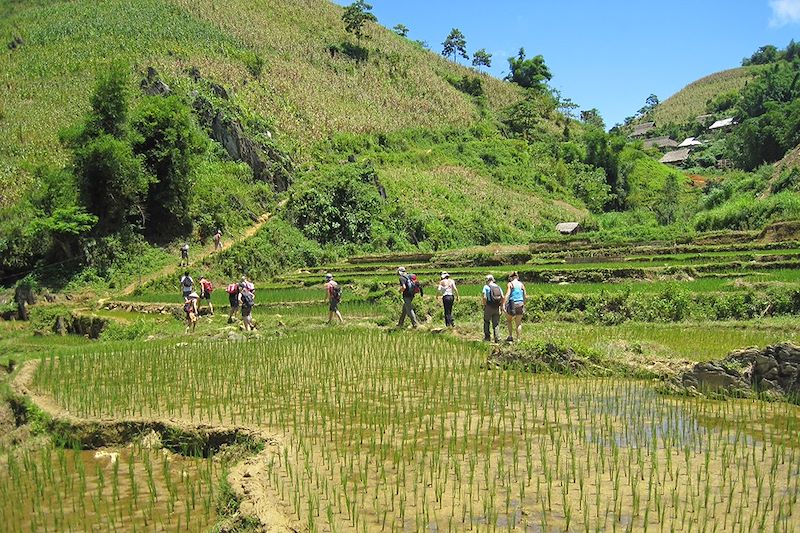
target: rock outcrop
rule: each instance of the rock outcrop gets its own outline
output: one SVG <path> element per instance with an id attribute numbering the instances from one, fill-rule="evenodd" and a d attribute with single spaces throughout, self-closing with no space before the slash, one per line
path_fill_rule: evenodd
<path id="1" fill-rule="evenodd" d="M 775 399 L 787 399 L 795 401 L 800 397 L 800 348 L 790 343 L 782 343 L 761 349 L 749 348 L 733 352 L 723 360 L 699 363 L 679 377 L 678 385 L 692 392 L 707 392 L 738 396 L 748 396 L 758 392 Z"/>
<path id="2" fill-rule="evenodd" d="M 141 81 L 140 86 L 144 93 L 150 96 L 168 96 L 171 92 L 171 88 L 162 80 L 160 78 L 156 70 L 152 67 L 148 67 L 146 77 Z"/>

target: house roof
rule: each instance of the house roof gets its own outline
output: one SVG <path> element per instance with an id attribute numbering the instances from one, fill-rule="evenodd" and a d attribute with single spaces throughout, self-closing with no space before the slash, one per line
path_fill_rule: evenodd
<path id="1" fill-rule="evenodd" d="M 556 225 L 556 230 L 562 233 L 571 233 L 579 226 L 579 222 L 563 222 L 565 223 L 560 223 Z"/>
<path id="2" fill-rule="evenodd" d="M 703 143 L 699 141 L 694 137 L 688 137 L 678 145 L 679 148 L 701 146 Z"/>
<path id="3" fill-rule="evenodd" d="M 680 163 L 686 160 L 689 156 L 690 152 L 690 148 L 681 148 L 681 149 L 668 152 L 660 159 L 660 163 Z"/>
<path id="4" fill-rule="evenodd" d="M 712 130 L 727 127 L 735 124 L 735 121 L 733 117 L 729 117 L 724 119 L 718 120 L 709 126 L 709 130 Z"/>
<path id="5" fill-rule="evenodd" d="M 679 146 L 677 142 L 667 136 L 660 137 L 655 137 L 650 139 L 646 139 L 643 143 L 644 148 L 649 148 L 656 147 L 660 148 L 669 147 L 674 147 Z"/>
<path id="6" fill-rule="evenodd" d="M 630 136 L 635 137 L 645 135 L 646 133 L 655 128 L 655 122 L 647 122 L 636 125 L 633 132 Z"/>

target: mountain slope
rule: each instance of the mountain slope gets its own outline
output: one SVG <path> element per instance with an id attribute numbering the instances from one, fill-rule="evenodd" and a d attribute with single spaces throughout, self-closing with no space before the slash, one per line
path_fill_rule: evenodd
<path id="1" fill-rule="evenodd" d="M 653 112 L 652 119 L 658 124 L 687 122 L 702 114 L 706 113 L 706 105 L 707 101 L 721 94 L 734 90 L 740 90 L 751 79 L 757 74 L 760 67 L 740 67 L 714 73 L 699 79 L 691 83 L 658 105 Z"/>
<path id="2" fill-rule="evenodd" d="M 181 83 L 190 67 L 197 67 L 203 76 L 224 86 L 245 108 L 271 122 L 280 138 L 301 149 L 334 132 L 381 132 L 413 127 L 461 127 L 474 121 L 480 111 L 473 98 L 455 89 L 445 78 L 477 74 L 444 59 L 378 25 L 370 25 L 361 47 L 343 31 L 341 8 L 325 0 L 232 0 L 222 5 L 211 0 L 145 0 L 121 1 L 62 0 L 53 2 L 6 2 L 0 22 L 0 44 L 20 38 L 23 44 L 13 49 L 4 46 L 0 55 L 0 186 L 17 190 L 27 185 L 32 167 L 40 163 L 64 163 L 67 157 L 58 144 L 58 131 L 76 121 L 87 108 L 97 70 L 112 61 L 125 61 L 143 73 L 148 66 L 155 66 L 171 83 Z M 481 75 L 489 109 L 500 109 L 513 101 L 518 93 L 512 85 Z M 367 56 L 362 60 L 352 59 L 353 52 Z"/>

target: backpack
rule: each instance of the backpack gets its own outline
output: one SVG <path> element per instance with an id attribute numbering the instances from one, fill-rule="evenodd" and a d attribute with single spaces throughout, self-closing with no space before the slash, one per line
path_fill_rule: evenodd
<path id="1" fill-rule="evenodd" d="M 503 296 L 502 289 L 496 284 L 492 284 L 488 286 L 490 287 L 489 296 L 486 302 L 490 305 L 494 307 L 499 307 L 501 303 Z"/>
<path id="2" fill-rule="evenodd" d="M 411 284 L 412 293 L 415 294 L 419 294 L 421 291 L 421 286 L 417 279 L 417 277 L 415 274 L 411 274 L 409 279 Z"/>
<path id="3" fill-rule="evenodd" d="M 189 276 L 184 276 L 181 282 L 183 286 L 184 287 L 188 288 L 193 286 L 193 281 L 191 277 Z"/>
<path id="4" fill-rule="evenodd" d="M 208 279 L 201 284 L 205 293 L 211 294 L 214 290 L 212 282 L 211 283 Z"/>
<path id="5" fill-rule="evenodd" d="M 331 297 L 333 301 L 337 302 L 341 301 L 342 289 L 341 285 L 334 281 L 332 281 L 331 292 Z"/>
<path id="6" fill-rule="evenodd" d="M 253 307 L 254 303 L 254 299 L 253 294 L 249 291 L 243 291 L 241 292 L 242 304 L 243 306 L 248 308 Z"/>
<path id="7" fill-rule="evenodd" d="M 189 300 L 185 302 L 184 307 L 184 312 L 188 314 L 194 312 L 193 300 Z"/>
<path id="8" fill-rule="evenodd" d="M 226 289 L 227 293 L 232 295 L 234 294 L 238 294 L 239 290 L 239 286 L 235 283 L 232 283 L 228 285 Z"/>

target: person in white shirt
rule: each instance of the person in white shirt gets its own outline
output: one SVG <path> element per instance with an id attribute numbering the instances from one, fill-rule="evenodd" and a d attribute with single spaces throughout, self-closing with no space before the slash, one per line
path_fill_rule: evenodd
<path id="1" fill-rule="evenodd" d="M 445 272 L 442 272 L 441 279 L 438 289 L 439 296 L 440 296 L 443 303 L 445 323 L 446 327 L 454 327 L 453 310 L 455 301 L 459 299 L 459 296 L 455 281 L 451 279 L 449 273 Z"/>

